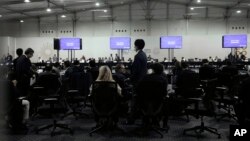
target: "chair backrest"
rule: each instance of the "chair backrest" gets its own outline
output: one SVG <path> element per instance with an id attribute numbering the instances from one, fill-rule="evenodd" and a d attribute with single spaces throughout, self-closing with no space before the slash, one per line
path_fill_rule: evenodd
<path id="1" fill-rule="evenodd" d="M 160 111 L 163 105 L 164 96 L 167 94 L 167 87 L 163 85 L 167 84 L 160 81 L 150 80 L 142 80 L 138 85 L 136 89 L 137 99 L 140 108 L 145 116 L 153 116 L 157 115 Z"/>
<path id="2" fill-rule="evenodd" d="M 177 79 L 177 86 L 178 88 L 176 92 L 177 94 L 182 96 L 185 97 L 197 97 L 197 95 L 199 96 L 199 94 L 197 94 L 197 93 L 196 88 L 200 87 L 199 75 L 196 73 L 192 71 L 188 70 L 184 70 Z"/>
<path id="3" fill-rule="evenodd" d="M 83 82 L 84 76 L 82 72 L 72 72 L 69 78 L 69 89 L 80 90 L 83 88 Z"/>
<path id="4" fill-rule="evenodd" d="M 35 86 L 37 86 L 44 87 L 45 91 L 47 91 L 48 94 L 51 94 L 57 92 L 61 85 L 61 84 L 59 80 L 58 75 L 52 73 L 48 73 L 46 74 L 40 75 L 37 80 L 35 84 Z"/>
<path id="5" fill-rule="evenodd" d="M 93 83 L 92 88 L 92 99 L 93 109 L 96 115 L 97 114 L 99 116 L 105 117 L 114 115 L 116 112 L 118 108 L 119 102 L 119 96 L 117 90 L 117 83 L 115 82 L 97 81 Z"/>
<path id="6" fill-rule="evenodd" d="M 89 94 L 89 88 L 91 84 L 91 77 L 89 73 L 79 72 L 73 72 L 70 76 L 68 86 L 69 84 L 68 89 L 71 90 L 78 90 L 80 94 L 85 95 Z"/>

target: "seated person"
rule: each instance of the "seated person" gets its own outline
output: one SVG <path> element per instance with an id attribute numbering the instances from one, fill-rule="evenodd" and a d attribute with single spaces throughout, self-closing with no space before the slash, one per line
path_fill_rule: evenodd
<path id="1" fill-rule="evenodd" d="M 215 78 L 215 68 L 210 65 L 209 66 L 209 61 L 207 59 L 203 59 L 202 61 L 203 65 L 199 68 L 199 76 L 201 80 L 207 80 Z"/>
<path id="2" fill-rule="evenodd" d="M 222 68 L 222 73 L 226 73 L 231 75 L 234 76 L 238 74 L 238 71 L 236 66 L 232 64 L 233 63 L 229 60 L 225 60 L 226 64 L 227 65 Z"/>
<path id="3" fill-rule="evenodd" d="M 35 84 L 36 85 L 40 86 L 45 88 L 46 92 L 46 94 L 54 94 L 58 89 L 61 85 L 61 83 L 60 83 L 58 75 L 54 74 L 52 71 L 52 66 L 49 65 L 45 67 L 45 71 L 42 73 L 40 73 Z"/>
<path id="4" fill-rule="evenodd" d="M 15 77 L 9 76 L 8 75 L 8 68 L 4 67 L 0 67 L 0 82 L 1 96 L 0 94 L 1 106 L 0 104 L 1 109 L 0 111 L 6 116 L 6 120 L 9 122 L 9 126 L 13 129 L 17 131 L 22 130 L 27 130 L 27 129 L 26 125 L 25 125 L 29 118 L 29 110 L 30 104 L 28 100 L 20 99 L 19 100 L 19 95 L 20 95 L 16 87 L 17 81 L 13 79 L 11 79 Z"/>
<path id="5" fill-rule="evenodd" d="M 75 72 L 83 72 L 84 71 L 80 64 L 81 63 L 77 60 L 76 60 L 73 62 L 72 73 Z"/>
<path id="6" fill-rule="evenodd" d="M 145 76 L 144 77 L 138 84 L 138 88 L 137 89 L 143 88 L 144 87 L 140 87 L 144 85 L 144 83 L 148 83 L 148 82 L 152 83 L 153 86 L 153 83 L 161 84 L 161 85 L 165 91 L 165 94 L 160 96 L 161 97 L 165 97 L 167 94 L 167 79 L 164 73 L 164 69 L 163 65 L 159 63 L 156 63 L 151 65 L 152 73 Z"/>
<path id="7" fill-rule="evenodd" d="M 92 77 L 92 81 L 94 82 L 97 78 L 99 73 L 99 70 L 97 66 L 96 67 L 96 63 L 94 59 L 92 60 L 90 60 L 89 65 L 89 70 L 88 68 L 87 73 L 90 73 Z"/>
<path id="8" fill-rule="evenodd" d="M 137 106 L 138 107 L 145 110 L 151 114 L 150 109 L 153 109 L 159 111 L 158 114 L 156 111 L 152 111 L 156 114 L 160 115 L 161 111 L 164 110 L 160 107 L 163 107 L 164 100 L 164 96 L 165 98 L 167 94 L 167 79 L 164 73 L 164 69 L 163 65 L 159 63 L 156 63 L 151 65 L 152 73 L 144 76 L 141 81 L 138 82 L 138 85 L 136 89 L 137 96 L 135 101 Z M 158 123 L 159 122 L 155 119 L 152 120 L 156 123 Z"/>
<path id="9" fill-rule="evenodd" d="M 60 75 L 60 70 L 61 72 L 60 63 L 59 62 L 55 62 L 52 68 L 52 72 L 58 75 L 59 77 Z"/>
<path id="10" fill-rule="evenodd" d="M 117 64 L 115 68 L 115 74 L 113 74 L 113 77 L 115 81 L 119 84 L 120 87 L 121 85 L 121 88 L 124 88 L 125 84 L 125 80 L 129 77 L 126 76 L 126 72 L 125 67 L 123 64 Z"/>
<path id="11" fill-rule="evenodd" d="M 69 61 L 65 61 L 64 64 L 64 73 L 62 77 L 62 82 L 65 82 L 69 80 L 70 74 L 71 74 L 73 70 L 72 71 L 71 65 Z"/>
<path id="12" fill-rule="evenodd" d="M 111 71 L 109 67 L 107 66 L 101 66 L 99 70 L 99 74 L 96 80 L 94 81 L 104 81 L 111 82 L 115 82 L 115 80 L 113 79 Z M 122 98 L 121 88 L 118 84 L 117 92 Z M 90 95 L 92 91 L 92 85 L 90 88 Z"/>
<path id="13" fill-rule="evenodd" d="M 233 80 L 238 74 L 238 70 L 236 66 L 234 66 L 230 60 L 225 60 L 226 62 L 226 66 L 222 67 L 222 69 L 219 73 L 218 75 L 218 79 L 220 84 L 229 88 L 232 88 L 233 84 L 237 81 L 233 81 Z"/>
<path id="14" fill-rule="evenodd" d="M 91 83 L 89 79 L 90 79 L 89 75 L 86 75 L 86 73 L 84 73 L 83 68 L 80 64 L 78 60 L 75 60 L 73 64 L 72 71 L 69 77 L 69 80 L 67 84 L 67 89 L 71 89 L 78 90 L 81 92 L 85 91 L 86 93 L 84 94 L 88 93 L 89 87 Z"/>
<path id="15" fill-rule="evenodd" d="M 200 94 L 196 93 L 196 88 L 200 87 L 199 78 L 198 74 L 193 71 L 189 69 L 188 64 L 186 62 L 182 62 L 182 65 L 183 71 L 177 76 L 176 85 L 177 86 L 176 93 L 178 95 L 186 98 L 191 97 L 195 97 L 199 95 Z"/>
<path id="16" fill-rule="evenodd" d="M 96 82 L 104 81 L 105 82 L 115 82 L 112 76 L 112 74 L 110 68 L 107 66 L 101 66 L 99 70 L 99 74 L 96 80 Z M 121 102 L 119 106 L 119 114 L 126 114 L 127 112 L 128 107 L 126 103 L 125 104 Z M 123 98 L 122 91 L 121 86 L 120 88 L 119 84 L 117 84 L 117 93 L 121 99 Z M 90 86 L 90 97 L 92 94 L 92 86 Z M 105 94 L 105 93 L 106 92 L 102 93 Z M 99 118 L 95 117 L 97 118 L 96 120 Z"/>

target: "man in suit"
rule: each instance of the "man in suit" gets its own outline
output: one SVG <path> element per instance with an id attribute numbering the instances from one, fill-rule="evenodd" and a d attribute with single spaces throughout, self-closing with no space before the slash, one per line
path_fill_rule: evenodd
<path id="1" fill-rule="evenodd" d="M 166 96 L 167 92 L 167 78 L 163 71 L 164 71 L 164 69 L 163 65 L 159 63 L 154 63 L 156 64 L 152 64 L 151 67 L 153 72 L 150 74 L 145 75 L 142 79 L 138 84 L 138 88 L 137 88 L 138 90 L 143 89 L 144 89 L 146 88 L 142 86 L 145 86 L 145 82 L 147 84 L 153 85 L 157 84 L 161 85 L 161 89 L 165 92 L 160 94 L 164 94 L 160 96 L 161 98 Z M 154 93 L 153 90 L 152 93 Z M 141 94 L 143 94 L 142 92 Z"/>
<path id="2" fill-rule="evenodd" d="M 183 97 L 187 97 L 186 98 L 190 97 L 194 97 L 199 96 L 199 93 L 196 93 L 196 88 L 199 87 L 199 75 L 193 71 L 189 69 L 188 64 L 186 62 L 182 62 L 181 65 L 183 69 L 183 70 L 179 75 L 177 78 L 176 83 L 178 89 L 176 91 L 177 94 Z"/>
<path id="3" fill-rule="evenodd" d="M 208 61 L 207 59 L 203 59 L 202 61 L 203 65 L 200 67 L 199 72 L 199 76 L 201 80 L 207 80 L 215 78 L 215 70 L 213 66 L 212 68 L 211 64 L 210 66 Z"/>
<path id="4" fill-rule="evenodd" d="M 144 54 L 143 49 L 145 45 L 145 43 L 143 39 L 137 39 L 134 43 L 136 54 L 134 58 L 134 60 L 131 67 L 131 74 L 130 79 L 133 85 L 134 92 L 136 92 L 136 88 L 138 83 L 147 73 L 147 57 L 145 53 Z M 135 115 L 137 112 L 138 108 L 136 104 L 137 99 L 135 99 L 134 96 L 131 102 L 130 116 L 128 118 L 127 124 L 133 124 L 135 119 Z"/>
<path id="5" fill-rule="evenodd" d="M 23 55 L 23 49 L 19 48 L 16 50 L 17 58 L 14 59 L 13 62 L 14 71 L 16 71 L 16 67 L 17 61 L 20 57 L 21 56 Z"/>
<path id="6" fill-rule="evenodd" d="M 25 55 L 20 56 L 18 60 L 17 59 L 16 70 L 17 79 L 18 83 L 17 86 L 19 90 L 21 93 L 21 95 L 26 96 L 28 95 L 28 91 L 30 87 L 30 78 L 32 77 L 33 73 L 33 72 L 31 68 L 31 63 L 30 59 L 33 55 L 34 54 L 34 50 L 30 48 L 29 48 L 25 51 Z"/>
<path id="7" fill-rule="evenodd" d="M 133 83 L 134 87 L 138 82 L 139 81 L 147 74 L 147 57 L 145 53 L 144 54 L 143 49 L 145 45 L 145 44 L 144 40 L 140 39 L 137 39 L 134 44 L 135 46 L 135 50 L 137 53 L 134 58 L 134 62 L 132 63 L 131 74 L 131 82 Z"/>
<path id="8" fill-rule="evenodd" d="M 89 65 L 89 70 L 88 68 L 87 73 L 91 74 L 92 78 L 92 82 L 94 82 L 97 78 L 99 73 L 99 69 L 96 65 L 96 63 L 94 59 L 92 60 L 90 60 Z"/>

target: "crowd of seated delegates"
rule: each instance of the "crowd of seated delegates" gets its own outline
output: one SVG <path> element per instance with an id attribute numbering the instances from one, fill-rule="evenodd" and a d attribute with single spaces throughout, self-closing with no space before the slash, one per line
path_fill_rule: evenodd
<path id="1" fill-rule="evenodd" d="M 12 63 L 13 58 L 11 54 L 7 53 L 7 55 L 3 55 L 1 59 L 0 58 L 0 63 Z"/>
<path id="2" fill-rule="evenodd" d="M 14 74 L 10 71 L 8 67 L 0 67 L 0 87 L 1 92 L 0 96 L 1 104 L 1 115 L 3 115 L 8 124 L 8 127 L 10 127 L 14 133 L 26 133 L 28 129 L 26 125 L 26 124 L 29 119 L 29 112 L 30 104 L 28 100 L 22 99 L 20 98 L 20 94 L 16 86 L 18 82 L 15 78 Z"/>

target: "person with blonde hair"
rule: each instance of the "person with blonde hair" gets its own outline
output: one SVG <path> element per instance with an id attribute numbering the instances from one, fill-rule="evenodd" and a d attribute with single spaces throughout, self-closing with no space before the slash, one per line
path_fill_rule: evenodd
<path id="1" fill-rule="evenodd" d="M 109 67 L 107 66 L 101 66 L 99 69 L 99 74 L 96 80 L 97 82 L 104 81 L 111 82 L 115 82 L 115 80 L 113 79 L 111 71 Z M 121 88 L 117 83 L 117 93 L 121 96 L 122 96 L 121 89 Z M 90 88 L 91 93 L 90 91 L 91 94 L 92 91 L 92 85 Z"/>

